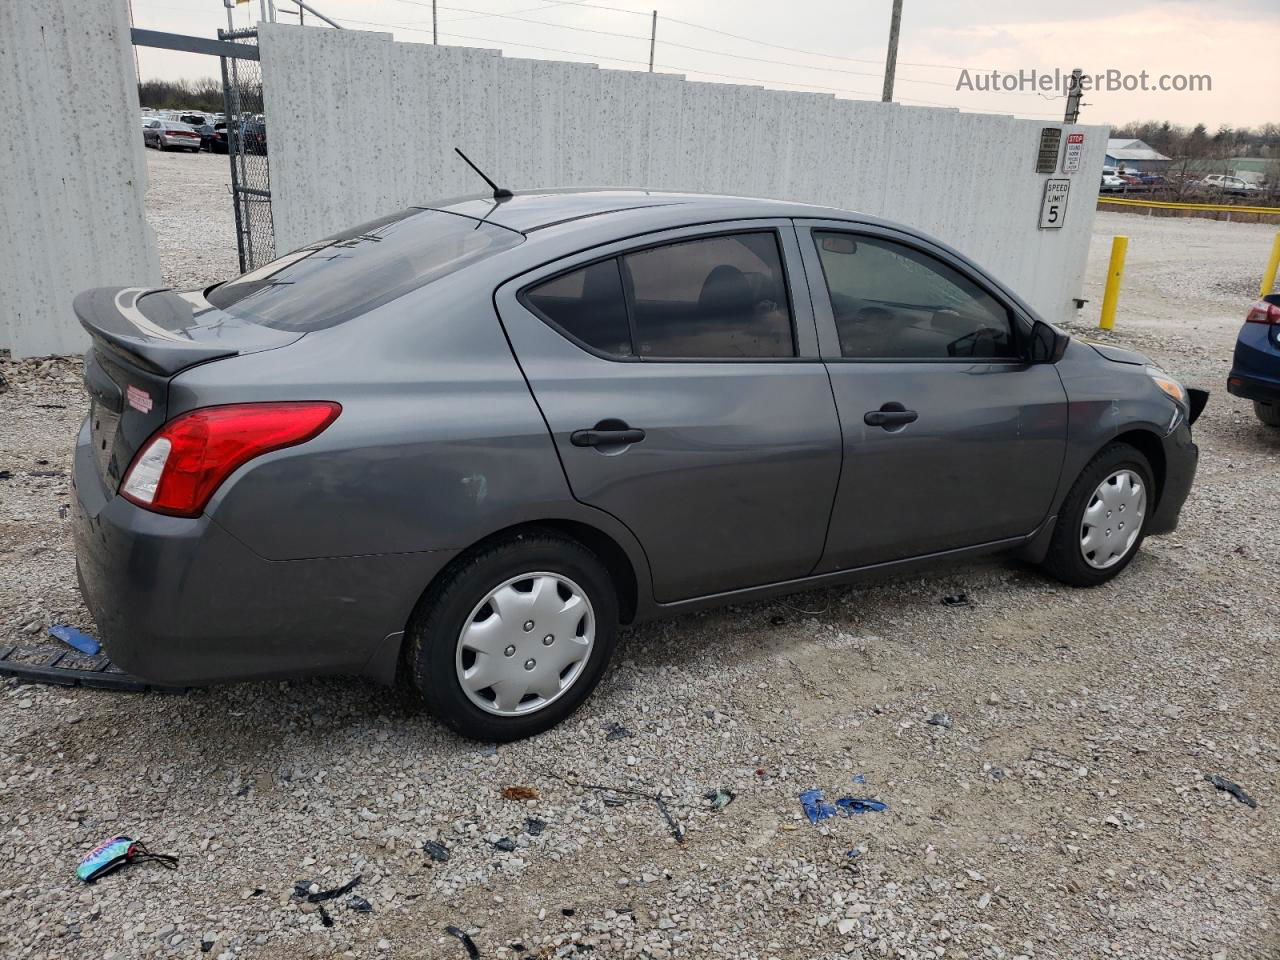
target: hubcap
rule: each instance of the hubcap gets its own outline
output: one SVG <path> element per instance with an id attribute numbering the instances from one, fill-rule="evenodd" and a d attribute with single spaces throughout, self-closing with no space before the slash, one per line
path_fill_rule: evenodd
<path id="1" fill-rule="evenodd" d="M 1127 468 L 1115 472 L 1102 481 L 1092 495 L 1084 512 L 1080 536 L 1080 546 L 1083 557 L 1088 564 L 1096 569 L 1106 569 L 1121 561 L 1129 552 L 1141 532 L 1147 500 L 1145 486 L 1140 476 Z"/>
<path id="2" fill-rule="evenodd" d="M 576 583 L 560 574 L 533 572 L 514 577 L 497 586 L 474 608 L 459 635 L 456 656 L 457 677 L 465 694 L 473 704 L 489 713 L 504 716 L 525 715 L 544 708 L 566 692 L 580 676 L 589 661 L 594 641 L 594 611 L 586 594 Z"/>

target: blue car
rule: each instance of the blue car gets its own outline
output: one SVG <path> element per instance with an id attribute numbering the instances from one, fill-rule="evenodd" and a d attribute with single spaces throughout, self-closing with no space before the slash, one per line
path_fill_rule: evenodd
<path id="1" fill-rule="evenodd" d="M 1252 305 L 1238 336 L 1227 387 L 1230 393 L 1253 401 L 1255 413 L 1259 420 L 1270 426 L 1280 427 L 1280 294 L 1271 294 L 1264 297 Z"/>

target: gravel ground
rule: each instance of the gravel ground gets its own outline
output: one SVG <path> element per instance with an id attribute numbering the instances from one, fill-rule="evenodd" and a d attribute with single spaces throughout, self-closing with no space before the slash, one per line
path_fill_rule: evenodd
<path id="1" fill-rule="evenodd" d="M 1097 219 L 1082 329 L 1094 325 L 1110 235 L 1132 237 L 1116 342 L 1132 344 L 1215 395 L 1196 431 L 1203 453 L 1198 483 L 1176 535 L 1152 540 L 1116 583 L 1093 591 L 1068 590 L 1013 562 L 997 560 L 880 587 L 826 591 L 630 629 L 601 689 L 571 721 L 535 740 L 494 748 L 458 740 L 393 693 L 353 679 L 241 685 L 174 695 L 127 695 L 0 682 L 0 957 L 466 958 L 453 924 L 487 957 L 942 958 L 1275 958 L 1278 954 L 1280 720 L 1276 719 L 1279 436 L 1222 390 L 1233 340 L 1275 228 L 1101 214 Z M 30 639 L 52 622 L 90 623 L 76 593 L 68 521 L 70 448 L 84 405 L 72 360 L 0 364 L 9 388 L 0 395 L 0 535 L 0 642 Z M 222 158 L 149 154 L 153 221 L 173 284 L 214 280 L 233 268 Z M 81 854 L 118 831 L 182 858 L 176 872 L 141 864 L 86 887 L 72 873 Z M 808 823 L 796 797 L 810 787 L 884 800 L 888 810 Z M 296 882 L 332 889 L 359 875 L 359 886 L 320 907 L 293 896 Z M 1204 781 L 1207 773 L 1236 780 L 1258 800 L 1252 809 Z M 653 800 L 583 784 L 659 793 L 684 832 L 679 843 Z M 722 787 L 736 797 L 720 810 L 703 796 Z M 961 591 L 973 604 L 948 608 L 939 598 Z M 423 852 L 427 840 L 448 848 L 447 862 Z"/>

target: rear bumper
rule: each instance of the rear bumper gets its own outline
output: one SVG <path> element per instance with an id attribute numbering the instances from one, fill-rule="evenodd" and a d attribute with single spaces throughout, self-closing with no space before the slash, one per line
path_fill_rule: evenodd
<path id="1" fill-rule="evenodd" d="M 294 677 L 322 674 L 366 674 L 389 680 L 387 666 L 398 646 L 397 638 L 421 592 L 454 553 L 445 551 L 273 562 L 257 555 L 208 516 L 190 520 L 143 511 L 106 488 L 100 479 L 86 429 L 82 430 L 75 457 L 75 540 L 81 589 L 108 654 L 122 668 L 153 683 L 190 685 L 224 681 Z"/>
<path id="2" fill-rule="evenodd" d="M 1176 530 L 1182 508 L 1190 492 L 1198 466 L 1199 450 L 1193 441 L 1190 426 L 1184 418 L 1178 426 L 1161 441 L 1165 460 L 1165 478 L 1156 507 L 1148 523 L 1147 533 L 1153 535 L 1167 534 Z"/>
<path id="3" fill-rule="evenodd" d="M 1238 373 L 1234 369 L 1228 378 L 1228 393 L 1247 399 L 1269 404 L 1280 404 L 1280 380 L 1270 380 Z"/>

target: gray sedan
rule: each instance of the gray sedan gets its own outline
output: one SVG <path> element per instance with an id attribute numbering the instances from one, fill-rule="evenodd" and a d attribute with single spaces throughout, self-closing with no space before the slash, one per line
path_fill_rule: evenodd
<path id="1" fill-rule="evenodd" d="M 200 292 L 105 287 L 81 294 L 73 306 L 93 340 L 84 376 L 93 403 L 75 453 L 77 551 L 82 588 L 111 657 L 153 682 L 188 683 L 340 673 L 409 681 L 441 719 L 468 737 L 504 741 L 536 733 L 567 717 L 600 681 L 622 624 L 1000 552 L 1015 553 L 1072 586 L 1099 586 L 1127 567 L 1148 535 L 1172 532 L 1197 467 L 1191 427 L 1206 399 L 1133 352 L 1074 340 L 1041 320 L 1018 296 L 955 250 L 903 226 L 848 212 L 779 201 L 599 190 L 468 199 L 401 211 L 295 251 L 260 269 Z"/>
<path id="2" fill-rule="evenodd" d="M 144 146 L 156 146 L 160 151 L 182 149 L 199 152 L 201 144 L 201 135 L 194 127 L 182 122 L 160 118 L 143 118 L 143 132 Z"/>

